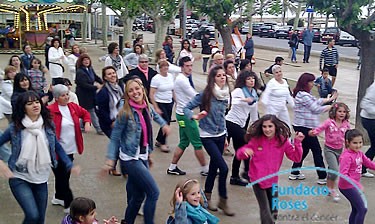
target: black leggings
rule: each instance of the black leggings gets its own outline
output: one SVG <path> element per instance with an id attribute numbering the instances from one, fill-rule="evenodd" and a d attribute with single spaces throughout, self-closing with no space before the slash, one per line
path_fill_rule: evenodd
<path id="1" fill-rule="evenodd" d="M 310 128 L 297 126 L 292 126 L 296 133 L 297 132 L 302 132 L 305 136 L 305 137 L 302 142 L 303 153 L 301 162 L 298 163 L 294 162 L 292 168 L 298 168 L 302 167 L 303 162 L 306 157 L 308 154 L 310 149 L 311 149 L 313 156 L 314 163 L 315 167 L 325 168 L 325 166 L 323 160 L 322 151 L 317 137 L 316 136 L 312 137 L 308 135 L 308 132 L 313 129 Z M 327 173 L 324 171 L 317 171 L 317 172 L 319 179 L 324 179 L 327 177 Z M 295 171 L 291 173 L 297 175 L 301 172 Z"/>
<path id="2" fill-rule="evenodd" d="M 232 138 L 233 140 L 233 146 L 236 152 L 241 147 L 246 144 L 244 137 L 246 132 L 245 129 L 241 128 L 239 125 L 229 121 L 226 121 L 226 123 L 228 134 L 228 138 Z M 236 158 L 236 156 L 233 157 L 232 168 L 232 177 L 239 177 L 239 172 L 241 161 Z M 245 172 L 247 173 L 249 170 L 249 159 L 245 159 L 247 160 L 244 160 Z"/>

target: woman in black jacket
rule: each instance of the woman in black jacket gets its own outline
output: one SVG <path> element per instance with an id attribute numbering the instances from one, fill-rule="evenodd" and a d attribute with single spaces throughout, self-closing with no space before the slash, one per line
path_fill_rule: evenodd
<path id="1" fill-rule="evenodd" d="M 203 61 L 203 70 L 204 74 L 207 74 L 207 66 L 209 59 L 211 55 L 211 46 L 209 38 L 210 34 L 207 30 L 204 34 L 202 41 L 201 40 L 202 46 L 202 52 L 201 50 Z"/>
<path id="2" fill-rule="evenodd" d="M 295 30 L 290 39 L 289 42 L 288 41 L 290 47 L 292 51 L 291 61 L 294 63 L 297 63 L 296 56 L 296 51 L 298 48 L 299 41 L 298 37 L 298 33 L 297 30 Z"/>
<path id="3" fill-rule="evenodd" d="M 81 54 L 77 61 L 76 68 L 76 94 L 78 98 L 80 106 L 86 109 L 90 114 L 92 123 L 98 134 L 102 135 L 104 134 L 101 129 L 99 123 L 98 119 L 95 113 L 95 99 L 96 91 L 102 88 L 103 82 L 101 78 L 97 76 L 92 66 L 90 57 L 86 54 Z"/>

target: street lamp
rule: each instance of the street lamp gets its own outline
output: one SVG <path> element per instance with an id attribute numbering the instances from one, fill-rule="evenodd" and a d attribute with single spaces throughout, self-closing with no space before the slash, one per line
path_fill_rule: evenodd
<path id="1" fill-rule="evenodd" d="M 94 34 L 95 44 L 97 44 L 97 14 L 96 12 L 100 5 L 98 5 L 100 4 L 96 2 L 91 5 L 91 6 L 94 11 Z"/>

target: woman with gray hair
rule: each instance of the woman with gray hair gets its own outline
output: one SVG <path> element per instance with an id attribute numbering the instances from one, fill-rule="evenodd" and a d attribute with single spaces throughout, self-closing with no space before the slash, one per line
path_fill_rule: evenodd
<path id="1" fill-rule="evenodd" d="M 147 91 L 147 95 L 149 95 L 150 89 L 151 80 L 157 73 L 155 70 L 150 67 L 149 66 L 149 60 L 147 55 L 146 54 L 142 54 L 140 55 L 139 56 L 138 65 L 136 68 L 131 70 L 129 74 L 124 78 L 124 81 L 125 83 L 130 79 L 135 76 L 139 77 L 141 79 L 142 83 L 146 89 Z"/>
<path id="2" fill-rule="evenodd" d="M 289 105 L 292 109 L 294 106 L 294 99 L 292 98 L 288 83 L 284 78 L 281 70 L 281 66 L 275 64 L 272 68 L 272 73 L 274 74 L 274 78 L 273 78 L 268 82 L 265 90 L 262 94 L 261 102 L 264 104 L 266 110 L 266 114 L 273 114 L 277 116 L 281 120 L 287 124 L 291 127 L 289 115 L 287 105 Z"/>
<path id="3" fill-rule="evenodd" d="M 90 113 L 80 106 L 72 102 L 69 102 L 69 87 L 60 84 L 53 86 L 53 95 L 56 102 L 47 107 L 50 111 L 55 126 L 56 138 L 72 162 L 74 153 L 82 154 L 84 149 L 83 138 L 80 126 L 80 119 L 82 119 L 84 123 L 84 131 L 87 132 L 90 130 Z M 63 164 L 59 162 L 56 168 L 52 169 L 55 175 L 55 194 L 51 202 L 55 205 L 60 205 L 64 207 L 64 212 L 68 214 L 70 205 L 73 199 L 73 195 L 69 185 L 70 172 L 65 169 Z"/>

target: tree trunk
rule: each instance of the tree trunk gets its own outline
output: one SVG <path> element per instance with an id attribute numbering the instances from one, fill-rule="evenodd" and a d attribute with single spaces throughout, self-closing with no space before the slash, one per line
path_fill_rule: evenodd
<path id="1" fill-rule="evenodd" d="M 246 10 L 248 14 L 248 18 L 247 18 L 249 22 L 248 21 L 249 27 L 249 34 L 252 35 L 252 21 L 253 5 L 254 1 L 253 0 L 249 0 L 247 6 L 246 5 L 247 9 Z"/>
<path id="2" fill-rule="evenodd" d="M 121 20 L 123 23 L 123 32 L 124 44 L 127 40 L 128 41 L 132 42 L 132 26 L 134 19 L 127 16 L 126 13 L 122 12 L 121 16 Z"/>
<path id="3" fill-rule="evenodd" d="M 329 17 L 330 13 L 328 11 L 326 14 L 325 27 L 326 29 L 328 27 Z"/>
<path id="4" fill-rule="evenodd" d="M 224 52 L 225 56 L 227 54 L 234 53 L 232 47 L 232 40 L 231 36 L 232 26 L 228 26 L 222 28 L 219 28 L 218 30 L 222 38 L 223 43 L 224 47 Z"/>
<path id="5" fill-rule="evenodd" d="M 359 41 L 361 48 L 361 56 L 362 60 L 361 65 L 360 76 L 357 95 L 358 96 L 357 101 L 356 112 L 356 116 L 355 127 L 363 130 L 361 122 L 360 113 L 360 103 L 365 94 L 367 88 L 374 82 L 375 68 L 374 57 L 375 59 L 375 33 L 371 34 L 367 31 L 360 31 L 363 33 L 357 37 L 359 37 Z M 370 39 L 372 36 L 372 40 Z"/>
<path id="6" fill-rule="evenodd" d="M 283 7 L 282 18 L 282 23 L 283 27 L 285 24 L 285 20 L 287 8 L 287 2 L 286 1 L 288 0 L 283 0 L 282 7 Z"/>
<path id="7" fill-rule="evenodd" d="M 88 20 L 88 15 L 87 11 L 89 6 L 87 5 L 89 4 L 85 4 L 85 8 L 83 14 L 83 19 L 81 27 L 81 33 L 82 41 L 83 43 L 87 42 Z"/>
<path id="8" fill-rule="evenodd" d="M 167 29 L 169 22 L 169 20 L 166 20 L 160 17 L 153 17 L 153 19 L 155 27 L 155 44 L 152 52 L 154 52 L 158 49 L 162 48 L 162 44 L 165 38 Z"/>
<path id="9" fill-rule="evenodd" d="M 101 5 L 102 17 L 102 36 L 103 46 L 107 46 L 108 44 L 108 34 L 107 19 L 106 8 L 107 8 L 105 4 L 102 3 Z"/>
<path id="10" fill-rule="evenodd" d="M 249 17 L 249 23 L 248 21 L 249 27 L 249 33 L 252 37 L 253 30 L 252 29 L 253 20 L 252 22 L 252 16 Z"/>
<path id="11" fill-rule="evenodd" d="M 293 28 L 295 31 L 298 26 L 299 22 L 299 18 L 302 8 L 302 4 L 300 3 L 298 3 L 298 5 L 295 18 L 294 21 Z"/>

